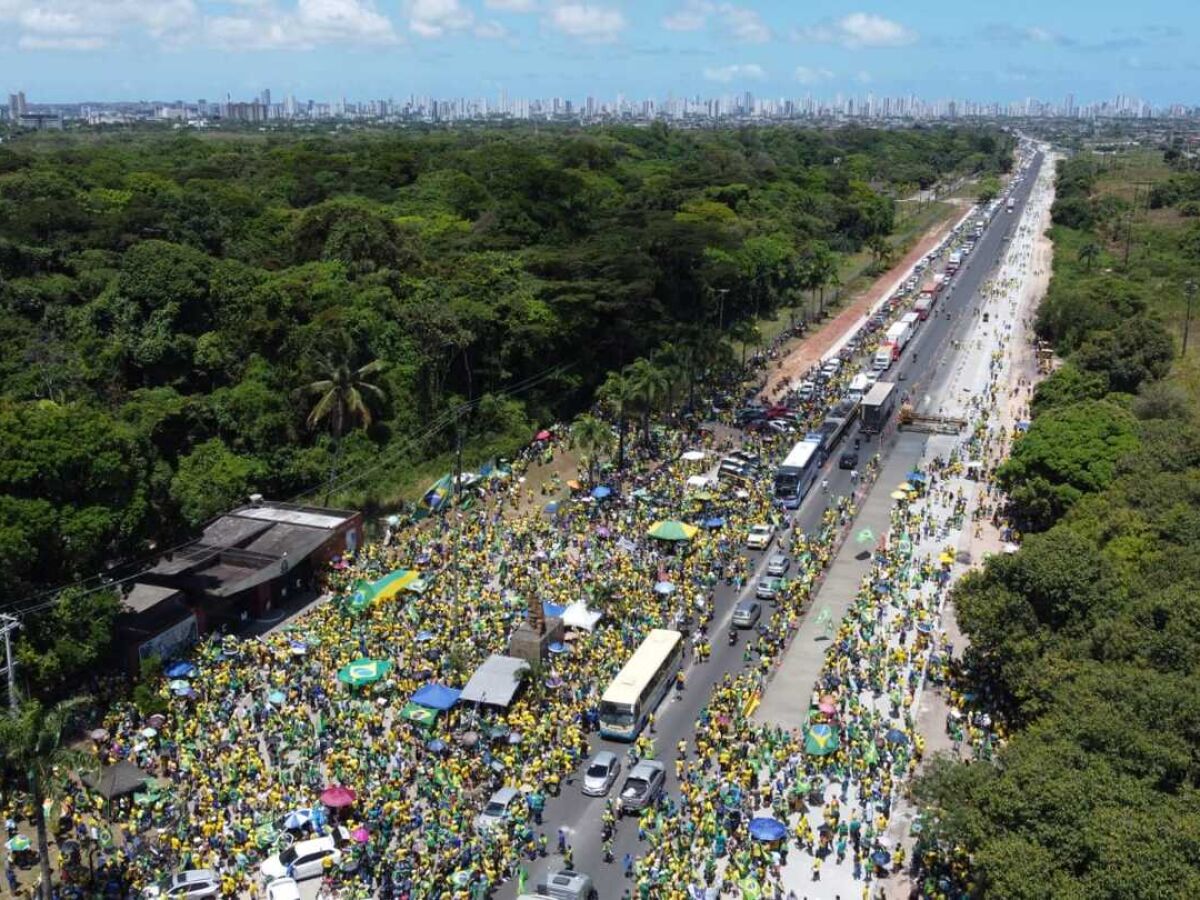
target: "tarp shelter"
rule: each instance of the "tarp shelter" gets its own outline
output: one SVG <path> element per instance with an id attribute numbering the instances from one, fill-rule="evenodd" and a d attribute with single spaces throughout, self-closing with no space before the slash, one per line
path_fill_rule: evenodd
<path id="1" fill-rule="evenodd" d="M 127 760 L 123 760 L 113 765 L 101 767 L 98 772 L 90 772 L 82 775 L 81 779 L 86 786 L 101 796 L 104 800 L 109 801 L 134 793 L 144 787 L 146 782 L 154 777 Z"/>
<path id="2" fill-rule="evenodd" d="M 448 710 L 458 701 L 461 691 L 436 683 L 431 683 L 423 686 L 413 693 L 410 699 L 413 703 L 436 710 Z"/>
<path id="3" fill-rule="evenodd" d="M 562 614 L 562 620 L 565 627 L 583 630 L 591 632 L 602 617 L 602 613 L 589 610 L 585 604 L 580 602 L 576 602 L 569 605 Z"/>
<path id="4" fill-rule="evenodd" d="M 529 669 L 529 664 L 524 660 L 513 657 L 493 654 L 476 670 L 462 691 L 460 701 L 482 703 L 507 708 L 511 703 L 522 681 L 524 675 Z"/>

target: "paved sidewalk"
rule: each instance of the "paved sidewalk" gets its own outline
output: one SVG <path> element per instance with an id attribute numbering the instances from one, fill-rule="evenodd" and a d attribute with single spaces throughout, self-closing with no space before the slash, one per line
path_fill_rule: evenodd
<path id="1" fill-rule="evenodd" d="M 780 667 L 773 676 L 754 715 L 755 723 L 780 726 L 789 729 L 801 727 L 806 723 L 810 697 L 823 665 L 831 634 L 835 633 L 858 593 L 860 583 L 871 567 L 871 552 L 888 531 L 893 503 L 889 495 L 921 459 L 928 436 L 901 432 L 878 479 L 868 492 L 864 505 L 855 519 L 848 538 L 814 591 L 815 603 L 805 615 Z M 868 527 L 876 538 L 872 544 L 858 544 L 854 536 Z"/>

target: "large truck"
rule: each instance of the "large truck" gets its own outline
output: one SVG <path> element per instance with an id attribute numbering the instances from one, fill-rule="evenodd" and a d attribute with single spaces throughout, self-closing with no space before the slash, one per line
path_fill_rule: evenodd
<path id="1" fill-rule="evenodd" d="M 864 398 L 861 404 L 861 420 L 860 431 L 865 434 L 876 434 L 883 430 L 895 409 L 896 397 L 895 384 L 887 382 L 877 382 Z"/>
<path id="2" fill-rule="evenodd" d="M 901 318 L 900 323 L 908 326 L 910 335 L 915 332 L 917 326 L 921 318 L 915 310 L 907 313 Z"/>
<path id="3" fill-rule="evenodd" d="M 894 355 L 897 359 L 912 336 L 913 330 L 912 323 L 901 319 L 890 326 L 885 334 L 884 343 L 891 343 L 894 347 Z"/>
<path id="4" fill-rule="evenodd" d="M 878 347 L 872 360 L 872 370 L 877 373 L 881 373 L 887 370 L 898 355 L 896 348 L 892 343 L 885 341 Z"/>
<path id="5" fill-rule="evenodd" d="M 1014 198 L 1011 197 L 1007 199 L 1006 206 L 1006 211 L 1010 213 L 1014 211 L 1015 202 Z"/>
<path id="6" fill-rule="evenodd" d="M 946 273 L 953 274 L 958 271 L 962 261 L 962 252 L 956 251 L 951 253 L 946 265 Z"/>
<path id="7" fill-rule="evenodd" d="M 933 299 L 931 294 L 923 293 L 914 304 L 913 310 L 917 315 L 919 319 L 923 321 L 928 319 L 930 311 L 933 305 Z"/>

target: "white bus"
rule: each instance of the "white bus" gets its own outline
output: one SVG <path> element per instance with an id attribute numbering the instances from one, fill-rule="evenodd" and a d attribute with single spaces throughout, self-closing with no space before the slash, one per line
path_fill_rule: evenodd
<path id="1" fill-rule="evenodd" d="M 774 482 L 774 496 L 785 508 L 794 509 L 798 507 L 816 479 L 820 469 L 821 460 L 820 445 L 807 439 L 796 444 L 776 470 Z"/>
<path id="2" fill-rule="evenodd" d="M 602 695 L 600 706 L 600 729 L 602 736 L 625 741 L 634 741 L 647 721 L 671 687 L 682 663 L 683 653 L 682 633 L 673 630 L 653 629 Z"/>

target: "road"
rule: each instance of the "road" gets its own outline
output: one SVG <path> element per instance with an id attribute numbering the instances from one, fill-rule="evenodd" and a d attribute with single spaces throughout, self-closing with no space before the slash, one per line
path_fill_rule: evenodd
<path id="1" fill-rule="evenodd" d="M 920 403 L 937 378 L 944 376 L 942 357 L 949 342 L 965 335 L 979 301 L 978 290 L 1003 255 L 1005 234 L 1018 220 L 1035 179 L 1027 176 L 1015 193 L 1017 208 L 1012 214 L 1000 209 L 939 302 L 935 315 L 921 325 L 900 359 L 886 375 Z M 737 600 L 752 597 L 757 579 L 762 575 L 772 550 L 761 552 L 746 551 L 752 562 L 752 574 L 740 592 L 722 582 L 715 593 L 715 611 L 710 633 L 713 637 L 711 658 L 705 664 L 688 666 L 686 688 L 681 700 L 669 695 L 657 712 L 655 740 L 657 756 L 667 762 L 667 792 L 678 794 L 672 761 L 677 741 L 691 736 L 696 717 L 721 677 L 742 670 L 743 643 L 731 647 L 725 639 Z M 636 818 L 619 820 L 613 843 L 614 863 L 603 862 L 601 832 L 605 799 L 585 797 L 580 791 L 581 769 L 563 783 L 561 797 L 547 799 L 543 828 L 553 852 L 559 827 L 565 829 L 574 853 L 574 867 L 593 876 L 600 900 L 619 900 L 633 884 L 622 876 L 621 861 L 626 853 L 635 857 L 640 854 Z M 815 488 L 793 515 L 793 525 L 808 533 L 818 528 L 828 497 L 852 492 L 850 472 L 837 469 L 838 450 L 834 450 L 820 477 L 828 480 L 829 495 Z M 562 868 L 561 858 L 552 852 L 548 858 L 528 864 L 530 892 L 549 871 Z M 877 450 L 886 456 L 895 438 L 894 429 L 881 436 L 863 439 L 863 453 Z M 628 746 L 592 735 L 589 750 L 612 749 L 624 758 Z M 500 900 L 512 900 L 516 895 L 515 878 L 495 893 Z M 858 438 L 857 423 L 845 436 L 843 447 Z M 615 797 L 627 771 L 624 767 L 609 795 Z M 1041 160 L 1039 153 L 1028 171 L 1036 172 Z"/>

